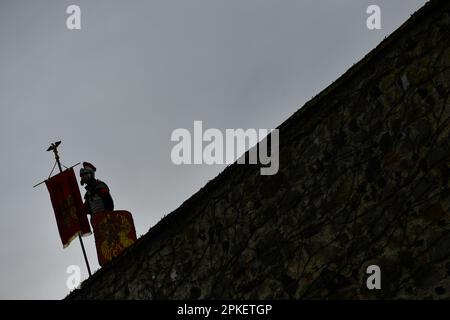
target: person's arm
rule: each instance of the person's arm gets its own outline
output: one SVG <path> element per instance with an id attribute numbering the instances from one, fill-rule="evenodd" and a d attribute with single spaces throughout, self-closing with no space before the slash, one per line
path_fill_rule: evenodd
<path id="1" fill-rule="evenodd" d="M 83 214 L 87 216 L 89 213 L 89 206 L 87 202 L 84 202 L 83 205 Z"/>
<path id="2" fill-rule="evenodd" d="M 84 197 L 83 208 L 83 214 L 87 216 L 88 214 L 92 214 L 90 212 L 90 208 L 86 197 L 86 193 Z"/>
<path id="3" fill-rule="evenodd" d="M 113 211 L 114 209 L 114 205 L 113 200 L 107 187 L 103 187 L 98 189 L 98 193 L 102 199 L 104 204 L 105 209 L 109 211 Z"/>

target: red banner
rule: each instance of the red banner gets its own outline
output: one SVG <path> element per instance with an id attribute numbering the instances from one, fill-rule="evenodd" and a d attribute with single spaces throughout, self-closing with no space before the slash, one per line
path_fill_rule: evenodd
<path id="1" fill-rule="evenodd" d="M 76 178 L 72 167 L 54 176 L 46 181 L 46 185 L 50 194 L 50 196 L 56 219 L 58 229 L 64 248 L 68 246 L 73 239 L 79 234 L 84 235 L 91 234 L 91 231 L 87 217 L 84 211 L 83 204 Z"/>
<path id="2" fill-rule="evenodd" d="M 130 212 L 126 211 L 105 211 L 94 214 L 91 218 L 91 222 L 94 233 L 97 251 L 98 260 L 100 265 L 103 266 L 121 253 L 124 249 L 133 244 L 136 240 L 136 233 L 132 216 Z"/>

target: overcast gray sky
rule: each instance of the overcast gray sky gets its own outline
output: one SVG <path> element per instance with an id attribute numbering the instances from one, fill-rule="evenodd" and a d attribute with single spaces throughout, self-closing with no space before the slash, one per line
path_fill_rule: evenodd
<path id="1" fill-rule="evenodd" d="M 62 163 L 67 166 L 86 160 L 97 166 L 97 177 L 109 184 L 116 208 L 132 211 L 138 236 L 144 234 L 165 215 L 171 212 L 224 169 L 225 165 L 173 165 L 169 154 L 175 143 L 170 141 L 171 132 L 177 128 L 193 129 L 193 120 L 202 120 L 204 128 L 275 128 L 311 98 L 330 84 L 398 27 L 427 1 L 420 0 L 149 0 L 48 1 L 0 0 L 0 171 L 0 299 L 61 299 L 68 294 L 66 268 L 74 263 L 81 267 L 83 280 L 88 276 L 78 240 L 63 250 L 46 186 L 42 185 L 33 189 L 33 185 L 48 177 L 54 161 L 52 153 L 45 151 L 51 142 L 63 140 L 60 150 Z M 366 9 L 371 3 L 381 6 L 382 30 L 368 30 Z M 68 30 L 66 9 L 71 3 L 81 6 L 81 30 Z M 99 269 L 92 235 L 84 240 L 92 270 Z"/>

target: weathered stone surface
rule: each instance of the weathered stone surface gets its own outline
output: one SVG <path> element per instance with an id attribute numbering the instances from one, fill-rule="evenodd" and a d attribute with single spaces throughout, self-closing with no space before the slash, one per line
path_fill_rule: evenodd
<path id="1" fill-rule="evenodd" d="M 83 283 L 81 289 L 70 294 L 69 299 L 309 299 L 450 299 L 450 100 L 450 36 L 449 27 L 450 1 L 433 0 L 364 59 L 280 126 L 280 172 L 273 176 L 260 176 L 258 166 L 232 165 L 174 212 L 163 219 L 123 254 Z M 382 271 L 382 290 L 366 289 L 366 267 L 377 264 Z"/>

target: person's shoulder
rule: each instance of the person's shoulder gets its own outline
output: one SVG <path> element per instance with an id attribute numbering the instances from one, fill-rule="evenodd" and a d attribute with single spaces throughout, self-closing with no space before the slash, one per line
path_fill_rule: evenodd
<path id="1" fill-rule="evenodd" d="M 103 189 L 105 188 L 109 190 L 109 188 L 106 183 L 100 180 L 97 180 L 96 183 L 95 189 Z"/>

